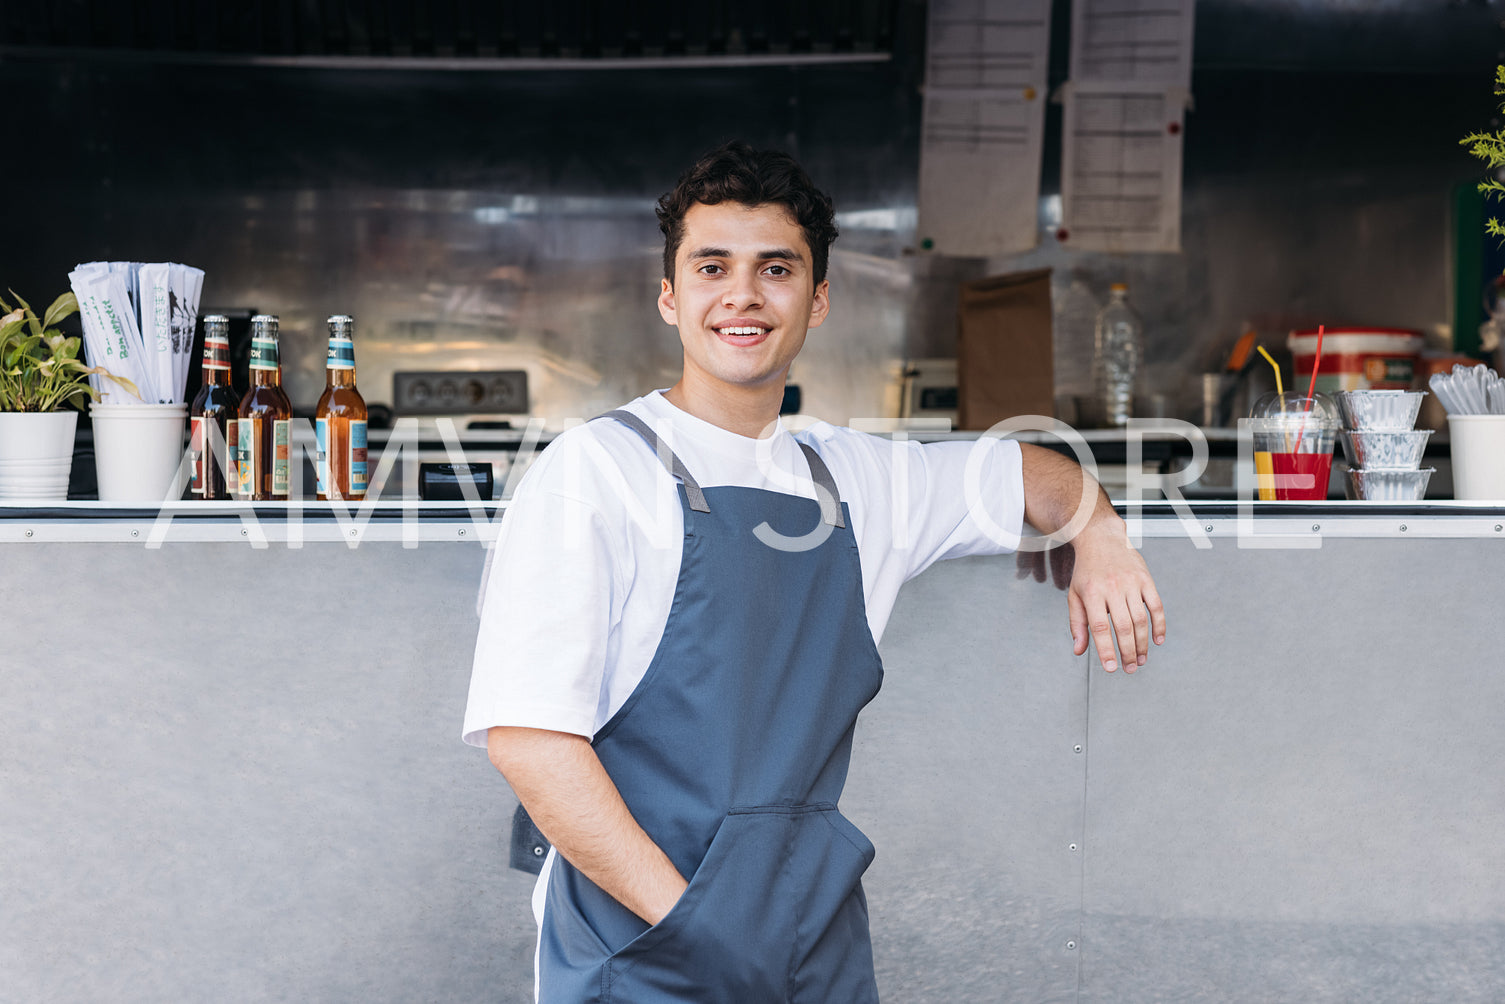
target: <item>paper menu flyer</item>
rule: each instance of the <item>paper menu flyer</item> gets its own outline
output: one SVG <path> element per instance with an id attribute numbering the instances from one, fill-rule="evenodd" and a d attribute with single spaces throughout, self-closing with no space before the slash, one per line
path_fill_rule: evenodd
<path id="1" fill-rule="evenodd" d="M 1160 84 L 1185 88 L 1190 87 L 1194 0 L 1073 0 L 1070 78 L 1073 82 L 1117 81 Z"/>
<path id="2" fill-rule="evenodd" d="M 919 192 L 919 237 L 932 242 L 935 251 L 949 254 L 983 256 L 1028 250 L 1037 243 L 1039 170 L 1041 156 L 1043 100 L 1015 95 L 1012 100 L 927 97 Z"/>
<path id="3" fill-rule="evenodd" d="M 1180 227 L 1182 138 L 1185 92 L 1152 84 L 1128 85 L 1121 82 L 1081 84 L 1073 83 L 1067 93 L 1063 126 L 1064 142 L 1062 173 L 1063 244 L 1075 250 L 1115 252 L 1179 252 Z"/>
<path id="4" fill-rule="evenodd" d="M 986 256 L 1029 250 L 1037 241 L 1039 178 L 1049 46 L 1049 0 L 934 0 L 929 11 L 927 62 L 918 203 L 918 237 L 924 246 L 946 254 Z"/>
<path id="5" fill-rule="evenodd" d="M 1014 89 L 1042 85 L 1047 79 L 1049 28 L 1049 3 L 1038 0 L 933 0 L 929 10 L 926 73 L 927 94 L 939 89 L 1001 88 Z"/>
<path id="6" fill-rule="evenodd" d="M 1064 89 L 1061 243 L 1075 250 L 1118 252 L 1179 252 L 1184 111 L 1189 103 L 1194 0 L 1074 0 L 1070 81 Z"/>

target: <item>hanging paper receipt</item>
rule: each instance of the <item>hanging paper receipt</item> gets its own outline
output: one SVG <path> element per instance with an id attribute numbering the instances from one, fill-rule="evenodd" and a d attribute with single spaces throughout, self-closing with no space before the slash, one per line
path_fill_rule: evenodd
<path id="1" fill-rule="evenodd" d="M 1039 179 L 1049 44 L 1050 0 L 933 0 L 928 11 L 927 61 L 918 204 L 918 235 L 923 247 L 947 254 L 984 256 L 1025 251 L 1037 244 Z"/>
<path id="2" fill-rule="evenodd" d="M 1061 242 L 1074 250 L 1117 252 L 1179 252 L 1180 233 L 1183 130 L 1191 72 L 1192 0 L 1079 0 L 1073 6 L 1072 76 L 1064 91 Z"/>

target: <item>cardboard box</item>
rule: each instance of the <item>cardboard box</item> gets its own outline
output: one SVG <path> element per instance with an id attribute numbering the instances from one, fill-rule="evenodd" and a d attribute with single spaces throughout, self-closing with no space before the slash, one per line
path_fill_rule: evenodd
<path id="1" fill-rule="evenodd" d="M 961 285 L 958 310 L 958 429 L 985 430 L 1000 421 L 1018 415 L 1041 415 L 1049 417 L 1054 414 L 1054 388 L 1050 268 L 965 282 Z"/>

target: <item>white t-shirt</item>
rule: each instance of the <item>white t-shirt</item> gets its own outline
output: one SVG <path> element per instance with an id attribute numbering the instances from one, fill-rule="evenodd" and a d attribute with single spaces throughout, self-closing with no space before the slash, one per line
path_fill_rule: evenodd
<path id="1" fill-rule="evenodd" d="M 670 611 L 681 560 L 683 518 L 675 483 L 639 435 L 616 420 L 599 420 L 568 430 L 544 450 L 522 481 L 503 519 L 486 581 L 463 731 L 464 742 L 483 747 L 492 726 L 523 726 L 593 736 L 625 702 L 649 667 Z M 1017 547 L 1024 511 L 1021 460 L 1017 442 L 997 439 L 926 444 L 896 442 L 819 422 L 793 435 L 780 424 L 768 439 L 749 439 L 694 418 L 656 392 L 625 405 L 666 441 L 701 487 L 743 486 L 817 498 L 799 442 L 812 445 L 829 468 L 849 512 L 861 563 L 867 617 L 875 642 L 880 640 L 901 585 L 939 559 L 1009 551 Z"/>

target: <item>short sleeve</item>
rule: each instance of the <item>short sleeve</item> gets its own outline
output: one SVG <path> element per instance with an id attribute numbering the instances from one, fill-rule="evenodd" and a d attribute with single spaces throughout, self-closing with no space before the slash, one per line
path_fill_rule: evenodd
<path id="1" fill-rule="evenodd" d="M 600 703 L 617 571 L 611 536 L 601 515 L 587 502 L 555 491 L 520 492 L 504 515 L 485 587 L 463 729 L 464 742 L 484 747 L 489 727 L 520 726 L 592 736 Z"/>
<path id="2" fill-rule="evenodd" d="M 907 578 L 917 575 L 935 561 L 972 555 L 1006 553 L 1017 549 L 1023 528 L 1024 502 L 1021 452 L 1016 441 L 985 436 L 974 441 L 956 441 L 922 444 L 906 444 L 907 470 L 900 473 L 909 487 L 908 532 L 909 537 Z"/>
<path id="3" fill-rule="evenodd" d="M 861 561 L 869 620 L 875 640 L 880 639 L 902 584 L 941 559 L 1009 552 L 1017 548 L 1023 528 L 1023 484 L 1021 455 L 1017 441 L 992 437 L 925 444 L 886 438 L 820 424 L 803 433 L 829 462 L 843 498 L 850 503 Z"/>

